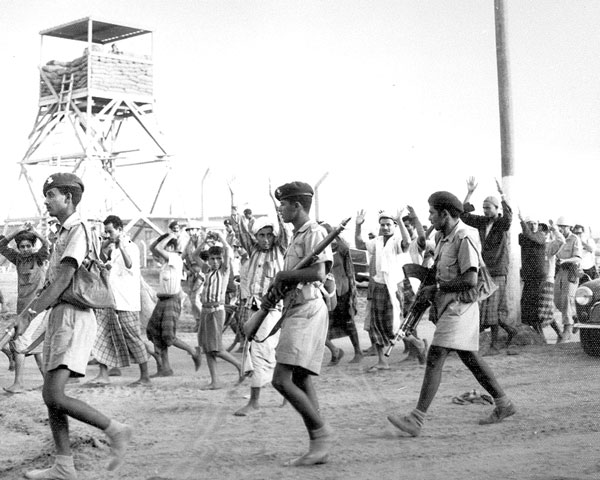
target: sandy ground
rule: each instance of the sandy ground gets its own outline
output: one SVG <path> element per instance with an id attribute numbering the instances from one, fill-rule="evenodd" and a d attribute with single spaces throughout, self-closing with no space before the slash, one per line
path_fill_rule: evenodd
<path id="1" fill-rule="evenodd" d="M 577 342 L 560 345 L 518 345 L 512 354 L 486 357 L 519 409 L 518 414 L 498 425 L 480 426 L 476 421 L 490 412 L 492 407 L 474 404 L 455 405 L 451 398 L 474 388 L 484 393 L 455 355 L 445 365 L 443 381 L 420 438 L 406 437 L 387 423 L 386 414 L 407 412 L 415 406 L 425 367 L 399 362 L 405 357 L 400 346 L 392 354 L 392 370 L 366 374 L 364 369 L 375 360 L 367 356 L 360 365 L 348 364 L 353 354 L 348 338 L 335 341 L 347 353 L 338 367 L 325 367 L 316 382 L 323 414 L 336 431 L 337 441 L 328 464 L 314 467 L 292 468 L 281 466 L 285 461 L 306 451 L 307 437 L 300 419 L 290 406 L 281 407 L 281 396 L 271 387 L 266 387 L 261 398 L 263 409 L 248 417 L 234 417 L 233 412 L 247 402 L 249 385 L 235 386 L 236 372 L 229 364 L 218 362 L 226 388 L 210 392 L 199 389 L 209 380 L 205 362 L 196 374 L 190 359 L 182 350 L 171 353 L 176 376 L 153 380 L 152 387 L 132 388 L 126 385 L 138 377 L 137 365 L 123 370 L 123 377 L 113 377 L 110 387 L 89 387 L 82 383 L 68 386 L 69 394 L 84 400 L 110 416 L 133 425 L 135 433 L 126 463 L 116 474 L 104 471 L 108 449 L 102 433 L 77 421 L 71 421 L 71 436 L 79 479 L 162 479 L 177 480 L 211 478 L 224 479 L 445 479 L 483 478 L 490 479 L 600 479 L 599 360 L 585 355 Z M 41 378 L 32 359 L 27 360 L 25 381 L 30 390 L 20 395 L 0 394 L 0 480 L 21 479 L 24 471 L 49 465 L 54 449 L 40 390 Z M 14 306 L 14 277 L 0 274 L 0 286 Z M 6 357 L 0 357 L 0 387 L 12 384 L 12 372 L 8 372 Z M 195 335 L 190 332 L 191 319 L 182 319 L 182 338 L 195 345 Z M 430 338 L 434 327 L 426 321 L 419 327 L 422 335 Z M 89 366 L 87 379 L 96 375 L 97 367 Z M 368 346 L 367 335 L 360 332 L 364 347 Z M 324 365 L 330 360 L 327 352 Z"/>

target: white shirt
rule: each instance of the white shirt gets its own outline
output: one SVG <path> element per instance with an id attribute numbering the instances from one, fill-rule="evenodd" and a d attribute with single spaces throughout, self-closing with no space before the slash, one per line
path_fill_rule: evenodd
<path id="1" fill-rule="evenodd" d="M 112 266 L 109 278 L 110 284 L 115 300 L 116 310 L 136 312 L 141 311 L 140 276 L 140 258 L 139 249 L 136 244 L 128 239 L 121 239 L 121 243 L 131 260 L 131 269 L 126 268 L 121 250 L 118 248 L 113 249 L 111 253 L 111 258 L 108 263 Z"/>
<path id="2" fill-rule="evenodd" d="M 181 285 L 183 266 L 183 260 L 179 254 L 172 252 L 168 252 L 168 261 L 162 265 L 159 276 L 159 285 L 157 289 L 157 294 L 162 295 L 175 295 L 179 293 L 181 289 Z"/>

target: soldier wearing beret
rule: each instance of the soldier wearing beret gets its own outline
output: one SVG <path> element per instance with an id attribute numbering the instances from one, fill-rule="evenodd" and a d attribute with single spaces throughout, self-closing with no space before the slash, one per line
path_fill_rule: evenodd
<path id="1" fill-rule="evenodd" d="M 428 354 L 424 379 L 416 408 L 406 416 L 389 415 L 388 420 L 399 429 L 413 436 L 420 435 L 426 413 L 436 394 L 441 380 L 443 366 L 449 353 L 455 351 L 463 363 L 468 367 L 482 387 L 492 395 L 496 406 L 490 416 L 480 420 L 480 425 L 497 423 L 516 413 L 516 407 L 506 395 L 489 367 L 478 353 L 479 343 L 479 310 L 476 296 L 470 294 L 476 288 L 480 260 L 479 243 L 470 229 L 459 218 L 463 208 L 461 202 L 451 193 L 442 191 L 433 193 L 429 199 L 429 220 L 437 232 L 434 265 L 436 269 L 437 285 L 423 288 L 422 293 L 431 297 L 433 310 L 437 319 L 436 328 Z"/>
<path id="2" fill-rule="evenodd" d="M 77 207 L 82 197 L 84 186 L 80 178 L 70 173 L 58 173 L 50 176 L 43 185 L 46 207 L 50 216 L 56 217 L 60 224 L 55 245 L 50 258 L 46 281 L 47 286 L 18 318 L 17 335 L 22 333 L 31 319 L 40 312 L 49 309 L 43 354 L 44 372 L 43 397 L 49 412 L 49 421 L 56 447 L 55 463 L 48 469 L 27 472 L 26 477 L 32 479 L 75 479 L 76 475 L 69 439 L 68 416 L 103 430 L 108 437 L 111 447 L 111 456 L 107 469 L 114 470 L 122 463 L 125 450 L 132 433 L 130 427 L 111 419 L 82 401 L 65 395 L 65 386 L 70 377 L 83 377 L 96 334 L 96 320 L 92 309 L 82 309 L 63 302 L 60 297 L 71 282 L 76 271 L 88 255 L 88 241 L 94 241 L 93 237 L 77 211 Z"/>
<path id="3" fill-rule="evenodd" d="M 294 226 L 293 238 L 284 256 L 283 270 L 277 273 L 272 283 L 273 290 L 287 292 L 284 297 L 283 321 L 278 344 L 276 348 L 276 363 L 272 384 L 290 403 L 302 417 L 310 438 L 308 452 L 301 457 L 291 460 L 286 464 L 293 466 L 321 464 L 326 462 L 333 440 L 332 429 L 322 420 L 312 376 L 319 374 L 328 330 L 327 308 L 320 289 L 332 265 L 333 256 L 330 247 L 326 248 L 310 266 L 299 270 L 291 270 L 300 260 L 309 255 L 326 236 L 324 229 L 309 217 L 314 192 L 310 185 L 302 182 L 293 182 L 280 186 L 275 193 L 276 199 L 280 202 L 279 211 L 283 221 Z M 275 305 L 267 305 L 263 302 L 264 307 L 275 308 Z"/>

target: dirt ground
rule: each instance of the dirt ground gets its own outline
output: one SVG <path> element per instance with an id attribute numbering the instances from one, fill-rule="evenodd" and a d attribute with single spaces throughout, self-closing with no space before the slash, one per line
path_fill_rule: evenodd
<path id="1" fill-rule="evenodd" d="M 425 367 L 399 362 L 405 357 L 400 346 L 392 352 L 391 370 L 365 374 L 365 367 L 374 363 L 374 357 L 365 357 L 361 365 L 349 364 L 353 352 L 348 339 L 335 340 L 347 354 L 337 367 L 325 367 L 330 355 L 326 353 L 322 375 L 315 380 L 323 414 L 335 430 L 338 439 L 327 465 L 289 469 L 281 464 L 305 451 L 308 439 L 299 417 L 289 405 L 282 408 L 280 395 L 271 387 L 265 388 L 261 398 L 263 409 L 249 417 L 236 417 L 232 413 L 247 402 L 249 385 L 235 386 L 235 369 L 220 361 L 218 366 L 226 385 L 221 391 L 204 391 L 200 389 L 209 380 L 205 363 L 196 374 L 191 360 L 183 351 L 171 351 L 175 377 L 154 379 L 152 387 L 127 387 L 138 375 L 137 365 L 123 370 L 122 377 L 113 377 L 110 387 L 89 387 L 82 383 L 69 385 L 68 392 L 107 414 L 136 428 L 126 462 L 116 474 L 104 471 L 108 450 L 103 433 L 72 419 L 71 436 L 79 479 L 191 480 L 207 478 L 226 479 L 388 479 L 405 478 L 426 480 L 475 478 L 496 479 L 583 480 L 600 478 L 599 370 L 600 360 L 584 355 L 577 341 L 557 346 L 549 334 L 549 345 L 518 345 L 511 354 L 485 357 L 518 407 L 518 413 L 500 424 L 482 427 L 476 422 L 493 408 L 479 404 L 455 405 L 452 398 L 472 389 L 484 393 L 456 356 L 451 356 L 444 369 L 443 381 L 420 438 L 405 437 L 385 420 L 388 413 L 407 412 L 415 406 Z M 40 393 L 41 377 L 32 359 L 27 360 L 25 381 L 30 390 L 20 395 L 0 394 L 0 480 L 19 479 L 27 469 L 44 467 L 51 462 L 53 447 L 45 409 Z M 14 275 L 0 273 L 0 287 L 14 306 Z M 13 377 L 4 354 L 0 358 L 0 386 L 11 385 Z M 182 319 L 182 338 L 195 345 L 195 336 L 190 330 L 191 318 Z M 422 336 L 431 338 L 433 326 L 426 321 L 419 327 Z M 97 367 L 89 366 L 87 379 L 96 375 Z M 365 331 L 360 331 L 364 348 L 369 344 Z M 362 311 L 357 323 L 362 330 Z"/>

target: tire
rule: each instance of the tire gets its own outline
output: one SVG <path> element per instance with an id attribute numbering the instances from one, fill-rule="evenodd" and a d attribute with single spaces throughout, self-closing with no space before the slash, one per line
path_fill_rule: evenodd
<path id="1" fill-rule="evenodd" d="M 593 329 L 582 328 L 580 331 L 580 341 L 584 351 L 588 355 L 596 357 L 600 356 L 600 329 Z"/>

